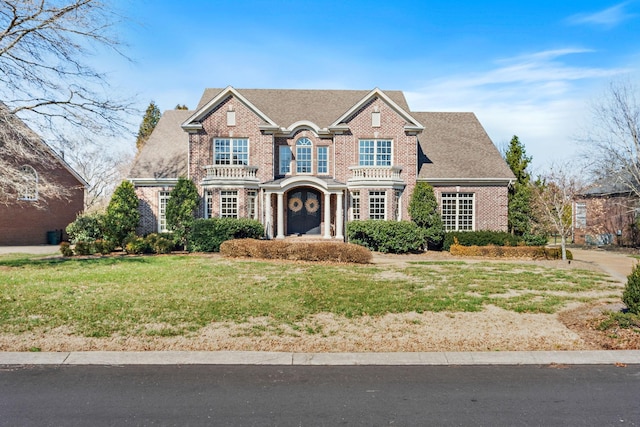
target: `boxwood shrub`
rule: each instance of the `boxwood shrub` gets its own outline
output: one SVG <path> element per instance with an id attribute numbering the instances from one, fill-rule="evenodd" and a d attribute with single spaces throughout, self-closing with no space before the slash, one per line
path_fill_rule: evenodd
<path id="1" fill-rule="evenodd" d="M 422 251 L 425 248 L 426 238 L 424 229 L 412 222 L 408 221 L 391 221 L 365 220 L 348 222 L 346 231 L 349 242 L 363 246 L 371 250 L 386 253 L 402 253 Z"/>
<path id="2" fill-rule="evenodd" d="M 258 239 L 264 236 L 264 229 L 261 223 L 257 220 L 241 218 L 212 218 L 210 219 L 198 219 L 194 222 L 189 240 L 188 249 L 191 252 L 219 252 L 221 243 L 228 240 L 234 239 L 249 238 Z"/>

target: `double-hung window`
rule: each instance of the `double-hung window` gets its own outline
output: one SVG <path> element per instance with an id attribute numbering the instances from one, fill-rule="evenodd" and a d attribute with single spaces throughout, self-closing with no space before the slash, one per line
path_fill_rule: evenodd
<path id="1" fill-rule="evenodd" d="M 304 137 L 299 139 L 296 143 L 296 172 L 300 174 L 308 174 L 312 173 L 312 143 L 310 139 Z"/>
<path id="2" fill-rule="evenodd" d="M 370 191 L 369 194 L 369 219 L 376 220 L 386 220 L 386 191 Z"/>
<path id="3" fill-rule="evenodd" d="M 221 191 L 220 202 L 220 217 L 225 218 L 238 218 L 238 191 Z"/>
<path id="4" fill-rule="evenodd" d="M 279 175 L 285 175 L 291 173 L 291 168 L 292 154 L 291 149 L 288 145 L 279 146 Z"/>
<path id="5" fill-rule="evenodd" d="M 257 191 L 253 190 L 249 190 L 247 193 L 247 201 L 246 205 L 247 211 L 247 217 L 251 219 L 256 219 L 257 217 Z"/>
<path id="6" fill-rule="evenodd" d="M 446 231 L 474 231 L 474 193 L 443 193 L 441 197 L 441 210 L 444 227 Z"/>
<path id="7" fill-rule="evenodd" d="M 214 160 L 214 165 L 248 165 L 249 149 L 248 139 L 244 138 L 215 138 L 213 142 Z"/>
<path id="8" fill-rule="evenodd" d="M 329 171 L 328 164 L 328 146 L 318 146 L 317 149 L 317 175 L 327 175 Z"/>
<path id="9" fill-rule="evenodd" d="M 359 166 L 392 166 L 392 140 L 359 140 Z"/>
<path id="10" fill-rule="evenodd" d="M 166 211 L 167 203 L 170 197 L 170 191 L 159 191 L 158 218 L 158 232 L 165 232 L 169 231 L 166 218 Z"/>
<path id="11" fill-rule="evenodd" d="M 351 194 L 351 220 L 360 220 L 360 191 L 353 191 Z"/>

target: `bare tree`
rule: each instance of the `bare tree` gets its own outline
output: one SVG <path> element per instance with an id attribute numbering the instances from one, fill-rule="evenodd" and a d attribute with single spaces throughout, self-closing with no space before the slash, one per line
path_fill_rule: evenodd
<path id="1" fill-rule="evenodd" d="M 97 51 L 109 50 L 121 55 L 121 44 L 115 35 L 114 26 L 122 19 L 107 4 L 97 0 L 0 0 L 0 100 L 3 104 L 0 113 L 0 175 L 3 182 L 0 186 L 0 200 L 9 196 L 6 190 L 20 186 L 19 164 L 34 159 L 45 160 L 38 151 L 49 148 L 33 143 L 35 137 L 29 128 L 45 139 L 53 140 L 70 133 L 77 135 L 99 135 L 112 136 L 130 132 L 130 125 L 127 121 L 128 115 L 135 112 L 130 101 L 115 98 L 105 75 L 91 67 L 89 57 Z M 18 155 L 27 156 L 19 162 L 13 161 Z"/>
<path id="2" fill-rule="evenodd" d="M 125 152 L 106 152 L 100 147 L 94 144 L 85 144 L 77 142 L 67 142 L 63 157 L 86 181 L 88 185 L 85 194 L 85 211 L 92 211 L 105 209 L 113 192 L 126 176 L 133 160 L 133 154 Z"/>
<path id="3" fill-rule="evenodd" d="M 573 216 L 572 209 L 574 201 L 583 188 L 581 181 L 573 172 L 576 168 L 569 164 L 553 165 L 548 173 L 541 176 L 533 186 L 532 206 L 537 227 L 546 231 L 556 233 L 561 237 L 562 260 L 566 260 L 566 249 L 567 239 L 573 234 Z"/>
<path id="4" fill-rule="evenodd" d="M 586 132 L 586 136 L 581 139 L 585 147 L 585 154 L 595 179 L 605 180 L 626 190 L 631 194 L 640 197 L 640 104 L 637 97 L 638 89 L 630 81 L 619 81 L 611 83 L 606 95 L 592 105 L 592 120 Z"/>

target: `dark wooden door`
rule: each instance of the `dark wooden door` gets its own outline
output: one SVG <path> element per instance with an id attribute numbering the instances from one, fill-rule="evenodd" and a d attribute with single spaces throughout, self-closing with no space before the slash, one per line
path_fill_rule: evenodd
<path id="1" fill-rule="evenodd" d="M 321 216 L 321 209 L 320 192 L 310 189 L 301 189 L 289 193 L 287 208 L 287 234 L 320 234 Z"/>

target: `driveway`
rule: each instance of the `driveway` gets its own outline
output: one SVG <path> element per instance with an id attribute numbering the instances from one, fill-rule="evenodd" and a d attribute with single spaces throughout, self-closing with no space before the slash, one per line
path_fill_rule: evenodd
<path id="1" fill-rule="evenodd" d="M 4 254 L 15 253 L 38 254 L 46 255 L 59 253 L 59 245 L 36 245 L 34 246 L 0 246 L 0 255 Z"/>

